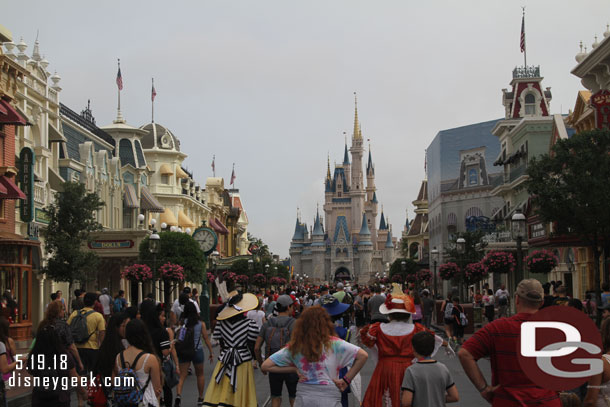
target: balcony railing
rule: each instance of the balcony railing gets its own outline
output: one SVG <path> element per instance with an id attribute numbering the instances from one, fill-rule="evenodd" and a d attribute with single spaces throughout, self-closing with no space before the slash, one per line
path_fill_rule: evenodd
<path id="1" fill-rule="evenodd" d="M 43 186 L 36 184 L 34 186 L 34 202 L 42 205 L 46 205 L 46 190 Z"/>
<path id="2" fill-rule="evenodd" d="M 513 71 L 513 79 L 528 78 L 539 78 L 540 76 L 540 66 L 523 66 L 519 67 L 515 67 Z"/>

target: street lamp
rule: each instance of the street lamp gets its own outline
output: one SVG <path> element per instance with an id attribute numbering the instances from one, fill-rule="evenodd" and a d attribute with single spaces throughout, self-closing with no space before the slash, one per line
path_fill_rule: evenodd
<path id="1" fill-rule="evenodd" d="M 153 258 L 153 275 L 156 275 L 156 255 L 159 253 L 160 249 L 160 237 L 157 233 L 155 229 L 153 229 L 151 234 L 149 238 L 149 252 L 152 254 Z M 166 308 L 167 306 L 167 300 L 166 302 Z M 167 290 L 167 287 L 164 288 Z"/>
<path id="2" fill-rule="evenodd" d="M 266 264 L 265 267 L 265 273 L 267 276 L 269 269 L 269 264 Z"/>
<path id="3" fill-rule="evenodd" d="M 514 286 L 523 279 L 523 267 L 522 244 L 523 240 L 526 236 L 526 218 L 520 209 L 516 209 L 516 210 L 511 219 L 511 230 L 512 238 L 516 241 L 517 257 L 517 267 L 516 271 L 515 276 Z"/>
<path id="4" fill-rule="evenodd" d="M 436 300 L 437 296 L 437 265 L 439 254 L 439 252 L 435 246 L 431 251 L 430 253 L 433 264 L 433 292 L 434 300 Z"/>
<path id="5" fill-rule="evenodd" d="M 459 237 L 456 241 L 456 249 L 460 257 L 460 269 L 464 268 L 464 260 L 463 258 L 466 251 L 466 241 L 463 237 Z M 463 300 L 463 270 L 461 270 L 461 274 L 460 272 L 458 287 L 460 299 Z"/>
<path id="6" fill-rule="evenodd" d="M 251 259 L 249 259 L 248 262 L 248 267 L 251 272 L 253 271 L 254 261 Z"/>

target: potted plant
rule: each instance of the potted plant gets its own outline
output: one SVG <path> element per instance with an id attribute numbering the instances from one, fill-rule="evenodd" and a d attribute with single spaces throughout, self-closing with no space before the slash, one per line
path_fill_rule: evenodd
<path id="1" fill-rule="evenodd" d="M 465 281 L 471 284 L 479 281 L 484 278 L 488 275 L 488 270 L 486 266 L 481 262 L 477 262 L 475 263 L 471 263 L 467 265 L 464 269 L 464 275 Z"/>
<path id="2" fill-rule="evenodd" d="M 456 276 L 460 273 L 460 269 L 456 263 L 452 262 L 448 262 L 448 263 L 441 264 L 439 267 L 439 273 L 440 277 L 444 280 L 449 280 Z"/>
<path id="3" fill-rule="evenodd" d="M 416 279 L 421 282 L 427 282 L 431 280 L 432 278 L 432 274 L 430 270 L 428 269 L 420 269 L 416 274 Z"/>
<path id="4" fill-rule="evenodd" d="M 131 281 L 140 282 L 144 282 L 153 279 L 153 274 L 149 266 L 145 264 L 133 264 L 133 265 L 125 267 L 121 273 L 121 276 Z"/>
<path id="5" fill-rule="evenodd" d="M 511 273 L 515 271 L 516 263 L 515 259 L 512 253 L 503 251 L 494 251 L 496 250 L 488 252 L 481 262 L 487 269 L 489 273 Z"/>
<path id="6" fill-rule="evenodd" d="M 536 250 L 526 257 L 526 263 L 529 270 L 533 273 L 548 273 L 552 271 L 558 264 L 558 260 L 556 256 L 550 251 L 546 250 Z"/>
<path id="7" fill-rule="evenodd" d="M 178 281 L 184 281 L 184 271 L 183 267 L 177 264 L 169 263 L 169 262 L 162 265 L 159 269 L 160 275 L 163 280 Z"/>

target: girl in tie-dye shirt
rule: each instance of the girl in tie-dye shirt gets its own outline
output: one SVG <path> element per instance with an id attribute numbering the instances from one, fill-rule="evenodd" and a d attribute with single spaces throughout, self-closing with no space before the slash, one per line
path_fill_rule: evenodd
<path id="1" fill-rule="evenodd" d="M 313 306 L 304 311 L 295 324 L 290 343 L 286 347 L 272 355 L 261 367 L 263 372 L 284 373 L 290 373 L 297 372 L 301 378 L 298 388 L 295 406 L 322 407 L 341 407 L 341 391 L 348 387 L 351 381 L 363 366 L 368 356 L 366 352 L 357 346 L 344 341 L 336 337 L 334 327 L 327 312 L 321 306 Z M 339 369 L 351 366 L 344 378 L 339 380 Z"/>

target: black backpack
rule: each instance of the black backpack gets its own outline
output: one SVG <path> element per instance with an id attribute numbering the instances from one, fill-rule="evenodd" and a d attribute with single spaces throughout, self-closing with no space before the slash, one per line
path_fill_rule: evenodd
<path id="1" fill-rule="evenodd" d="M 268 326 L 265 335 L 266 351 L 265 356 L 267 358 L 284 347 L 289 342 L 291 334 L 291 328 L 295 321 L 295 319 L 291 318 L 283 325 L 279 325 L 276 317 L 271 317 L 268 321 Z"/>
<path id="2" fill-rule="evenodd" d="M 91 336 L 95 331 L 89 333 L 87 324 L 86 317 L 95 312 L 94 310 L 83 312 L 78 309 L 77 313 L 70 323 L 70 329 L 74 342 L 78 344 L 82 344 L 87 342 Z"/>
<path id="3" fill-rule="evenodd" d="M 179 329 L 177 335 L 177 339 L 175 343 L 175 348 L 178 355 L 180 359 L 185 360 L 190 360 L 194 359 L 196 346 L 199 346 L 200 337 L 197 345 L 195 345 L 194 338 L 194 327 L 188 327 L 184 326 Z"/>

